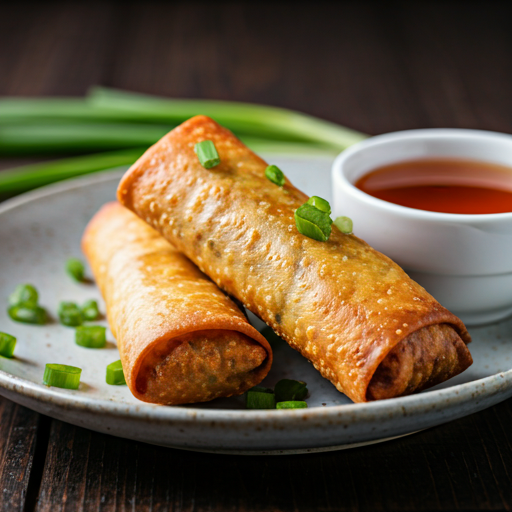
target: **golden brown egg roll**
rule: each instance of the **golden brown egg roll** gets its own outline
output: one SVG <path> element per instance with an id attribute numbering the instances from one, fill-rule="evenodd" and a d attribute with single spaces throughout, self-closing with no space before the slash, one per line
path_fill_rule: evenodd
<path id="1" fill-rule="evenodd" d="M 419 391 L 460 373 L 473 362 L 465 344 L 471 340 L 462 321 L 443 307 L 396 264 L 355 236 L 343 234 L 334 225 L 328 242 L 317 241 L 298 233 L 294 219 L 294 211 L 309 199 L 287 180 L 282 188 L 265 178 L 266 163 L 246 147 L 231 133 L 207 117 L 197 116 L 177 127 L 146 152 L 123 177 L 118 189 L 118 199 L 156 229 L 192 260 L 221 288 L 240 300 L 247 308 L 267 322 L 280 336 L 312 362 L 314 366 L 342 392 L 357 402 L 399 396 Z M 194 152 L 195 144 L 203 140 L 213 140 L 222 163 L 210 169 L 203 168 Z"/>
<path id="2" fill-rule="evenodd" d="M 269 371 L 272 359 L 271 350 L 265 338 L 249 324 L 242 312 L 220 289 L 191 262 L 155 231 L 131 212 L 117 203 L 108 203 L 89 222 L 83 238 L 82 245 L 106 304 L 108 320 L 117 342 L 127 383 L 134 396 L 143 401 L 160 404 L 177 404 L 207 401 L 216 398 L 241 394 L 261 381 Z"/>

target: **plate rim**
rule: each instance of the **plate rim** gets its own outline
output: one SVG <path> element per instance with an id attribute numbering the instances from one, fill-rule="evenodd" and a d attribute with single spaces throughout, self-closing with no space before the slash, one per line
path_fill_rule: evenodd
<path id="1" fill-rule="evenodd" d="M 206 422 L 228 420 L 232 423 L 241 424 L 254 421 L 271 420 L 273 425 L 287 424 L 291 417 L 312 420 L 331 420 L 337 423 L 346 423 L 347 417 L 361 421 L 370 420 L 383 415 L 393 416 L 397 412 L 405 416 L 415 412 L 418 407 L 422 410 L 435 407 L 438 412 L 443 409 L 452 407 L 455 403 L 463 403 L 467 401 L 489 396 L 512 389 L 512 370 L 443 389 L 428 391 L 415 395 L 370 402 L 345 404 L 296 410 L 256 410 L 234 409 L 207 409 L 183 406 L 165 406 L 143 402 L 133 404 L 80 396 L 81 391 L 62 390 L 33 382 L 0 370 L 0 387 L 9 391 L 20 394 L 30 399 L 36 399 L 43 403 L 67 409 L 73 408 L 85 412 L 98 413 L 126 419 L 145 419 L 158 422 L 179 421 L 197 421 L 202 420 Z"/>

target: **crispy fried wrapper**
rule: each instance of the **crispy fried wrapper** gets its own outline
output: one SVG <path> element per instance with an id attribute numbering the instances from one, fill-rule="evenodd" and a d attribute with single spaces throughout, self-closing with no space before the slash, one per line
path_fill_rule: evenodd
<path id="1" fill-rule="evenodd" d="M 107 306 L 108 320 L 117 342 L 127 383 L 134 396 L 143 401 L 159 404 L 178 404 L 208 401 L 215 398 L 239 395 L 262 380 L 270 369 L 272 358 L 271 350 L 265 338 L 250 325 L 241 311 L 209 278 L 154 230 L 128 210 L 117 203 L 108 203 L 91 220 L 83 237 L 82 245 Z"/>
<path id="2" fill-rule="evenodd" d="M 473 361 L 465 344 L 471 340 L 462 321 L 442 306 L 396 264 L 353 235 L 342 234 L 334 225 L 328 242 L 320 242 L 299 234 L 295 225 L 294 211 L 309 198 L 287 180 L 282 188 L 265 178 L 266 163 L 241 143 L 233 134 L 205 116 L 197 116 L 177 127 L 146 152 L 125 175 L 118 188 L 118 199 L 157 230 L 193 261 L 221 288 L 241 301 L 247 308 L 267 322 L 280 336 L 312 362 L 314 366 L 342 392 L 357 402 L 395 397 L 416 392 L 450 378 L 466 369 Z M 195 144 L 203 140 L 213 140 L 222 163 L 208 170 L 202 167 L 194 151 Z"/>

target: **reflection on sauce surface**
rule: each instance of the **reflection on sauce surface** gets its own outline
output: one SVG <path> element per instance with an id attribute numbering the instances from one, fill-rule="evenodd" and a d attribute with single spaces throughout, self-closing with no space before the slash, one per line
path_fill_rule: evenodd
<path id="1" fill-rule="evenodd" d="M 380 167 L 363 176 L 355 183 L 356 187 L 374 197 L 406 207 L 437 212 L 464 214 L 484 214 L 512 212 L 512 168 L 502 165 L 471 160 L 440 158 L 429 158 L 405 161 Z"/>

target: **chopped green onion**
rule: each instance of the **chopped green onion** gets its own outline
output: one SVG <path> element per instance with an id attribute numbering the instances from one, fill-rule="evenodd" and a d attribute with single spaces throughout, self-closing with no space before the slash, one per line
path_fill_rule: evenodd
<path id="1" fill-rule="evenodd" d="M 306 402 L 302 401 L 284 401 L 282 402 L 278 402 L 276 405 L 276 409 L 294 409 L 307 408 L 308 406 Z"/>
<path id="2" fill-rule="evenodd" d="M 97 320 L 100 314 L 98 307 L 97 301 L 93 300 L 87 300 L 81 308 L 82 318 L 87 321 L 92 321 Z"/>
<path id="3" fill-rule="evenodd" d="M 58 312 L 59 317 L 60 321 L 63 325 L 75 327 L 81 325 L 83 321 L 82 314 L 80 310 L 76 304 L 71 302 L 60 302 Z"/>
<path id="4" fill-rule="evenodd" d="M 16 337 L 6 333 L 0 332 L 0 356 L 11 358 L 13 355 L 14 349 L 16 345 Z"/>
<path id="5" fill-rule="evenodd" d="M 334 224 L 342 233 L 347 234 L 351 234 L 353 231 L 353 220 L 348 217 L 344 216 L 340 216 L 335 219 Z"/>
<path id="6" fill-rule="evenodd" d="M 268 179 L 275 184 L 281 187 L 284 186 L 285 182 L 285 177 L 283 173 L 277 166 L 273 165 L 269 165 L 266 169 L 265 171 L 265 175 L 267 179 Z"/>
<path id="7" fill-rule="evenodd" d="M 209 140 L 205 140 L 200 142 L 195 145 L 194 149 L 202 166 L 207 169 L 212 168 L 220 164 L 220 158 L 213 141 Z"/>
<path id="8" fill-rule="evenodd" d="M 331 211 L 331 208 L 329 202 L 317 196 L 312 196 L 307 202 L 307 204 L 309 204 L 324 212 L 329 215 L 330 215 Z"/>
<path id="9" fill-rule="evenodd" d="M 9 304 L 12 306 L 23 304 L 27 306 L 37 306 L 38 300 L 38 291 L 33 285 L 29 284 L 21 284 L 16 287 L 13 293 L 9 297 Z"/>
<path id="10" fill-rule="evenodd" d="M 75 341 L 77 345 L 82 346 L 88 348 L 103 348 L 106 344 L 106 328 L 101 326 L 80 326 L 76 328 L 75 335 Z"/>
<path id="11" fill-rule="evenodd" d="M 277 402 L 298 401 L 302 401 L 306 396 L 308 392 L 307 385 L 305 382 L 288 379 L 282 379 L 276 384 L 274 389 Z"/>
<path id="12" fill-rule="evenodd" d="M 41 325 L 46 323 L 47 315 L 45 309 L 41 307 L 21 304 L 20 305 L 12 306 L 8 309 L 8 313 L 11 319 L 22 323 L 37 324 Z"/>
<path id="13" fill-rule="evenodd" d="M 299 232 L 304 235 L 315 240 L 324 242 L 328 240 L 331 232 L 331 228 L 332 220 L 328 214 L 309 204 L 305 203 L 295 211 L 295 220 L 296 226 Z"/>
<path id="14" fill-rule="evenodd" d="M 46 364 L 43 379 L 43 384 L 56 387 L 68 389 L 78 389 L 82 370 L 80 368 L 72 366 L 59 364 Z"/>
<path id="15" fill-rule="evenodd" d="M 80 282 L 84 280 L 85 268 L 83 263 L 80 259 L 76 258 L 69 258 L 66 263 L 66 270 L 69 275 L 76 281 Z"/>
<path id="16" fill-rule="evenodd" d="M 261 333 L 272 347 L 275 347 L 276 345 L 284 343 L 284 342 L 281 337 L 278 336 L 271 328 L 267 326 L 267 327 L 263 328 L 261 332 Z"/>
<path id="17" fill-rule="evenodd" d="M 124 373 L 121 360 L 118 360 L 106 366 L 106 382 L 111 385 L 121 385 L 126 384 Z"/>
<path id="18" fill-rule="evenodd" d="M 274 393 L 270 393 L 266 391 L 262 392 L 249 390 L 246 395 L 246 405 L 247 409 L 275 409 L 275 397 Z"/>

